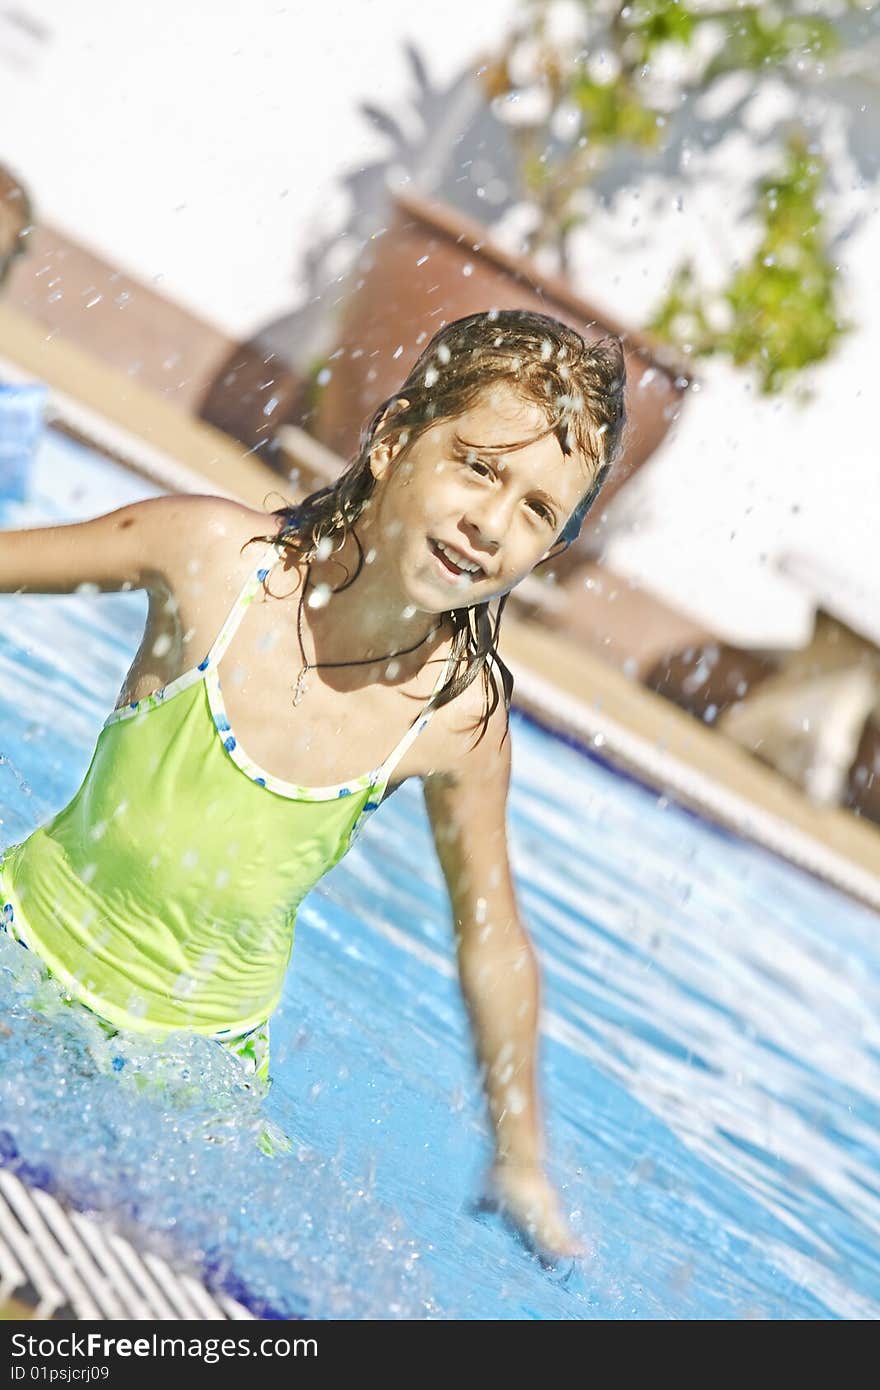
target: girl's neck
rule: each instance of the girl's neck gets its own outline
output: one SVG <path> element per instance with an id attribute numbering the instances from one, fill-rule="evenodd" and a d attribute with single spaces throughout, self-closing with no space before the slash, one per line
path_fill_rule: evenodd
<path id="1" fill-rule="evenodd" d="M 449 620 L 441 613 L 433 614 L 414 608 L 401 590 L 387 559 L 387 546 L 372 546 L 369 530 L 362 519 L 355 525 L 365 555 L 373 553 L 371 563 L 361 562 L 357 542 L 350 532 L 341 547 L 325 560 L 316 559 L 302 564 L 302 573 L 310 575 L 302 624 L 311 632 L 317 661 L 353 661 L 378 657 L 413 646 L 439 626 L 437 633 L 405 659 L 417 669 L 445 637 Z M 323 584 L 331 590 L 327 603 L 313 608 L 308 601 Z M 360 565 L 360 572 L 351 584 L 347 582 Z"/>

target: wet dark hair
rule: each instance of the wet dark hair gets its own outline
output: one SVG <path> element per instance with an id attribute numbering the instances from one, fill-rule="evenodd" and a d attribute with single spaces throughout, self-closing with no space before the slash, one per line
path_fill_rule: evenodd
<path id="1" fill-rule="evenodd" d="M 313 557 L 324 537 L 340 543 L 353 534 L 359 553 L 357 569 L 335 593 L 355 582 L 364 564 L 364 551 L 354 526 L 376 488 L 369 457 L 376 446 L 394 437 L 403 444 L 394 467 L 429 428 L 462 415 L 495 383 L 508 383 L 525 401 L 539 405 L 547 419 L 547 428 L 529 438 L 508 444 L 479 447 L 481 453 L 514 451 L 554 432 L 566 457 L 577 449 L 595 468 L 590 487 L 556 540 L 566 548 L 577 536 L 583 521 L 621 451 L 625 422 L 625 361 L 621 339 L 611 334 L 589 344 L 576 330 L 548 315 L 522 309 L 493 309 L 454 320 L 438 331 L 423 350 L 399 390 L 381 403 L 362 429 L 357 452 L 334 483 L 313 493 L 300 502 L 272 512 L 282 523 L 276 535 L 253 537 L 253 541 L 278 541 L 299 557 Z M 493 624 L 488 601 L 450 610 L 449 615 L 456 630 L 454 671 L 433 699 L 434 708 L 453 700 L 482 673 L 486 700 L 480 740 L 500 699 L 493 666 L 500 672 L 506 709 L 510 707 L 514 678 L 496 651 L 500 624 L 508 594 L 499 596 Z"/>

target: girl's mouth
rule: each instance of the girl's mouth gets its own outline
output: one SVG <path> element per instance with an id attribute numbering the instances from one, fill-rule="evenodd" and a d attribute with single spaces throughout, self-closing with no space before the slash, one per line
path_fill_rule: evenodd
<path id="1" fill-rule="evenodd" d="M 459 585 L 480 580 L 486 577 L 485 572 L 481 567 L 471 571 L 464 568 L 454 560 L 450 551 L 444 551 L 435 539 L 429 538 L 428 546 L 440 572 L 445 580 Z"/>

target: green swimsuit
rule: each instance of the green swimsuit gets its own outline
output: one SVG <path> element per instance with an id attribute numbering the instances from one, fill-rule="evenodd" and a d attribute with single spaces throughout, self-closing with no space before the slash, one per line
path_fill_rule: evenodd
<path id="1" fill-rule="evenodd" d="M 259 587 L 285 551 L 274 544 L 244 586 L 206 659 L 162 689 L 111 713 L 101 731 L 86 777 L 70 804 L 45 825 L 0 855 L 1 925 L 38 956 L 72 996 L 114 1027 L 163 1035 L 182 1028 L 215 1038 L 247 1058 L 264 1077 L 268 1068 L 268 1017 L 278 1004 L 292 948 L 296 909 L 309 890 L 340 860 L 383 797 L 394 768 L 433 714 L 432 700 L 452 669 L 452 652 L 430 698 L 381 766 L 338 786 L 308 787 L 283 781 L 256 765 L 239 743 L 226 714 L 218 666 Z"/>

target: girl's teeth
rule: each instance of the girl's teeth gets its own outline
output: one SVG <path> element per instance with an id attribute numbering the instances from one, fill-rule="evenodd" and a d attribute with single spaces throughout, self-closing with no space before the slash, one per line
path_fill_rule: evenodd
<path id="1" fill-rule="evenodd" d="M 477 566 L 472 567 L 468 564 L 462 562 L 456 554 L 441 543 L 437 542 L 437 547 L 450 561 L 453 565 L 463 573 L 474 575 L 480 572 L 481 567 Z"/>

